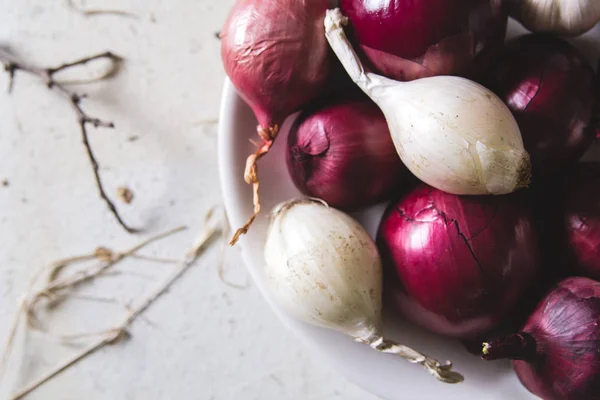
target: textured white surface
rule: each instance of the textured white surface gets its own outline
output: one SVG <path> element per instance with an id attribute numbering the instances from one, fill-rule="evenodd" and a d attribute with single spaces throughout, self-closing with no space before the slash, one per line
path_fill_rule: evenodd
<path id="1" fill-rule="evenodd" d="M 205 210 L 221 202 L 216 161 L 216 125 L 199 122 L 216 118 L 224 75 L 220 64 L 219 43 L 215 36 L 234 0 L 87 0 L 86 7 L 124 10 L 134 13 L 138 18 L 107 16 L 85 17 L 68 8 L 64 0 L 0 0 L 0 44 L 8 45 L 24 59 L 46 67 L 109 49 L 127 58 L 124 70 L 115 79 L 78 88 L 90 96 L 84 107 L 96 116 L 116 122 L 115 130 L 90 130 L 93 146 L 102 167 L 101 172 L 111 196 L 123 184 L 136 194 L 132 205 L 117 203 L 126 220 L 152 234 L 183 224 L 191 229 L 153 247 L 145 253 L 168 257 L 181 256 L 202 225 Z M 247 290 L 234 290 L 219 280 L 216 269 L 218 249 L 214 248 L 131 328 L 132 339 L 101 350 L 32 394 L 29 399 L 74 400 L 119 399 L 215 399 L 368 400 L 372 397 L 343 379 L 304 348 L 279 322 L 252 284 Z M 0 73 L 0 181 L 8 180 L 8 187 L 0 186 L 0 343 L 4 342 L 16 302 L 34 269 L 58 258 L 88 252 L 102 244 L 120 251 L 140 240 L 127 234 L 116 224 L 97 194 L 72 111 L 64 101 L 27 74 L 17 74 L 13 95 L 6 95 L 7 75 Z M 73 353 L 78 348 L 61 346 L 58 341 L 35 334 L 19 341 L 6 378 L 0 382 L 0 399 Z M 115 296 L 123 303 L 135 302 L 153 283 L 150 278 L 164 273 L 171 267 L 134 261 L 117 268 L 122 271 L 137 271 L 104 279 L 97 284 L 82 288 L 81 292 Z M 66 305 L 51 324 L 56 331 L 73 333 L 108 327 L 120 318 L 118 307 L 80 300 Z M 227 252 L 227 279 L 243 283 L 247 278 L 238 251 Z"/>

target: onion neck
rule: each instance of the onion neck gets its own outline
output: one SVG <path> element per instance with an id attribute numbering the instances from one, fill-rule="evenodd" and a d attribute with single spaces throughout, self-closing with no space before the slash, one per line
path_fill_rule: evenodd
<path id="1" fill-rule="evenodd" d="M 509 359 L 516 360 L 529 360 L 536 356 L 537 348 L 535 339 L 530 334 L 523 332 L 520 333 L 510 334 L 494 339 L 493 341 L 484 343 L 482 351 L 482 359 L 487 360 Z"/>
<path id="2" fill-rule="evenodd" d="M 379 75 L 366 71 L 359 57 L 352 46 L 345 33 L 343 27 L 348 24 L 348 18 L 343 15 L 338 7 L 326 11 L 324 22 L 325 28 L 325 34 L 330 46 L 349 76 L 355 84 L 376 102 L 381 95 L 382 90 L 384 91 L 386 86 L 396 86 L 404 83 L 389 79 Z"/>

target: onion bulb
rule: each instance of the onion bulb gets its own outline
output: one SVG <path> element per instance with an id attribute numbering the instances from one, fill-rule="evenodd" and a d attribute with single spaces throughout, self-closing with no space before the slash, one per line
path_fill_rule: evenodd
<path id="1" fill-rule="evenodd" d="M 565 193 L 564 216 L 563 214 L 564 229 L 569 251 L 574 263 L 569 265 L 572 274 L 589 277 L 600 281 L 600 165 L 596 163 L 581 163 L 569 176 L 569 184 Z"/>
<path id="2" fill-rule="evenodd" d="M 236 232 L 232 240 L 233 245 L 248 229 L 261 209 L 258 192 L 259 185 L 257 161 L 270 150 L 286 117 L 321 94 L 326 85 L 332 65 L 332 57 L 322 32 L 323 16 L 329 4 L 327 0 L 238 0 L 232 8 L 221 34 L 221 53 L 225 71 L 239 94 L 251 107 L 258 121 L 257 132 L 260 140 L 255 153 L 248 157 L 244 177 L 246 182 L 254 186 L 254 212 L 248 222 Z"/>
<path id="3" fill-rule="evenodd" d="M 502 2 L 497 0 L 421 0 L 417 1 L 395 0 L 341 0 L 340 7 L 343 13 L 349 18 L 352 38 L 356 40 L 358 52 L 368 67 L 375 72 L 392 79 L 406 81 L 428 76 L 443 75 L 471 75 L 482 62 L 488 60 L 503 44 L 506 31 L 507 17 L 502 7 Z"/>
<path id="4" fill-rule="evenodd" d="M 326 38 L 353 81 L 380 107 L 386 118 L 397 151 L 401 159 L 411 172 L 425 183 L 449 193 L 467 195 L 492 194 L 506 194 L 529 184 L 531 168 L 529 155 L 524 148 L 518 125 L 507 106 L 492 92 L 480 85 L 464 78 L 449 76 L 440 76 L 420 79 L 408 82 L 399 82 L 365 71 L 358 57 L 349 43 L 342 26 L 348 21 L 337 9 L 327 11 L 325 19 Z"/>
<path id="5" fill-rule="evenodd" d="M 545 296 L 520 332 L 499 337 L 483 345 L 482 359 L 493 360 L 506 358 L 513 359 L 516 373 L 524 386 L 539 398 L 550 400 L 596 400 L 600 398 L 600 283 L 586 278 L 574 277 L 561 282 Z"/>
<path id="6" fill-rule="evenodd" d="M 385 340 L 382 336 L 381 304 L 382 288 L 382 277 L 381 260 L 375 244 L 359 223 L 347 215 L 316 199 L 299 199 L 278 204 L 272 212 L 264 250 L 265 262 L 264 272 L 273 296 L 284 310 L 291 315 L 310 324 L 338 331 L 378 351 L 397 355 L 413 363 L 420 364 L 438 379 L 447 383 L 456 383 L 462 381 L 462 376 L 452 370 L 451 363 L 444 365 L 405 346 Z"/>
<path id="7" fill-rule="evenodd" d="M 503 99 L 513 113 L 520 127 L 526 150 L 530 153 L 534 169 L 547 172 L 554 171 L 578 160 L 592 143 L 596 133 L 596 108 L 600 92 L 596 85 L 596 76 L 592 67 L 578 50 L 564 40 L 545 35 L 526 35 L 510 41 L 484 79 L 485 85 Z"/>
<path id="8" fill-rule="evenodd" d="M 287 157 L 288 169 L 296 187 L 305 195 L 320 198 L 332 206 L 347 211 L 352 211 L 387 199 L 399 188 L 413 180 L 411 175 L 398 157 L 385 119 L 379 108 L 366 96 L 361 92 L 356 95 L 344 91 L 344 100 L 339 96 L 328 99 L 305 110 L 296 120 L 288 136 Z"/>
<path id="9" fill-rule="evenodd" d="M 577 36 L 586 32 L 592 28 L 600 21 L 600 2 L 597 0 L 511 0 L 509 3 L 509 14 L 522 23 L 528 29 L 534 32 L 541 32 L 555 34 L 570 37 Z"/>
<path id="10" fill-rule="evenodd" d="M 381 221 L 377 242 L 385 264 L 399 278 L 399 287 L 386 295 L 407 319 L 427 329 L 444 335 L 462 339 L 470 339 L 495 328 L 513 311 L 523 295 L 533 287 L 539 271 L 539 251 L 532 220 L 524 197 L 520 193 L 506 196 L 458 196 L 449 194 L 422 184 L 399 201 L 391 205 Z"/>

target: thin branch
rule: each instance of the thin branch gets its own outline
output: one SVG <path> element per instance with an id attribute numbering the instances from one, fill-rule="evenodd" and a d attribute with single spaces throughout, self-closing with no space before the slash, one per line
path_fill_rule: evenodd
<path id="1" fill-rule="evenodd" d="M 85 17 L 90 17 L 104 15 L 110 15 L 131 18 L 136 19 L 140 19 L 137 15 L 130 12 L 125 11 L 121 10 L 103 9 L 83 9 L 82 7 L 78 7 L 72 0 L 66 0 L 67 6 L 74 11 L 77 12 Z"/>
<path id="2" fill-rule="evenodd" d="M 214 118 L 208 118 L 199 120 L 192 123 L 192 126 L 197 126 L 214 125 L 218 123 L 220 119 L 212 117 Z"/>
<path id="3" fill-rule="evenodd" d="M 213 224 L 205 229 L 205 230 L 195 242 L 194 246 L 186 255 L 186 259 L 181 265 L 141 302 L 138 306 L 131 310 L 121 323 L 112 329 L 108 330 L 97 341 L 44 375 L 11 397 L 11 400 L 17 400 L 22 398 L 67 369 L 105 346 L 114 344 L 128 336 L 127 330 L 131 324 L 173 285 L 196 262 L 203 252 L 206 247 L 221 229 L 218 224 Z"/>
<path id="4" fill-rule="evenodd" d="M 165 238 L 176 233 L 183 231 L 186 227 L 178 227 L 178 228 L 165 232 L 147 239 L 123 253 L 114 253 L 104 248 L 97 249 L 91 254 L 69 258 L 53 264 L 50 274 L 53 278 L 40 290 L 30 296 L 25 306 L 28 324 L 31 328 L 40 329 L 40 325 L 36 314 L 36 305 L 44 298 L 55 303 L 61 300 L 65 296 L 67 291 L 106 272 L 112 267 L 126 258 L 133 255 L 138 251 L 154 242 Z M 83 260 L 92 258 L 92 256 L 100 259 L 104 259 L 105 262 L 94 268 L 80 270 L 63 277 L 59 277 L 55 269 L 57 265 L 62 268 L 70 263 L 79 262 Z M 111 255 L 109 259 L 105 258 L 109 254 Z"/>
<path id="5" fill-rule="evenodd" d="M 14 315 L 11 323 L 9 333 L 5 344 L 3 349 L 2 356 L 0 360 L 0 378 L 2 378 L 4 372 L 4 368 L 9 357 L 10 356 L 14 340 L 22 315 L 25 310 L 25 299 L 24 297 L 18 302 L 17 310 Z"/>
<path id="6" fill-rule="evenodd" d="M 104 297 L 92 295 L 84 294 L 71 294 L 70 298 L 78 300 L 94 302 L 105 303 L 110 304 L 123 305 L 117 298 L 111 297 Z"/>
<path id="7" fill-rule="evenodd" d="M 235 289 L 241 290 L 245 290 L 249 287 L 249 283 L 248 278 L 243 285 L 242 285 L 228 281 L 225 277 L 225 268 L 227 252 L 229 246 L 227 240 L 229 236 L 230 232 L 229 224 L 225 210 L 222 206 L 221 208 L 222 212 L 222 226 L 223 226 L 221 235 L 223 239 L 219 259 L 217 266 L 217 273 L 220 280 L 225 284 Z"/>
<path id="8" fill-rule="evenodd" d="M 110 52 L 106 52 L 84 58 L 52 68 L 41 68 L 27 63 L 19 59 L 4 49 L 0 48 L 0 61 L 9 75 L 9 92 L 12 90 L 16 71 L 23 71 L 36 76 L 43 80 L 49 89 L 54 89 L 67 98 L 76 114 L 79 127 L 88 158 L 92 166 L 96 185 L 100 195 L 120 225 L 129 233 L 134 233 L 138 231 L 125 223 L 112 200 L 108 197 L 99 172 L 99 165 L 90 145 L 88 134 L 88 126 L 108 128 L 114 128 L 114 124 L 91 116 L 82 109 L 81 102 L 86 96 L 71 91 L 67 88 L 65 83 L 55 79 L 56 74 L 76 66 L 84 65 L 90 62 L 102 59 L 110 60 L 111 66 L 110 71 L 95 80 L 105 79 L 116 74 L 123 60 L 122 58 Z"/>
<path id="9" fill-rule="evenodd" d="M 119 337 L 119 332 L 114 332 L 111 336 L 107 335 L 95 343 L 89 346 L 82 351 L 58 366 L 52 371 L 31 384 L 27 386 L 12 397 L 11 400 L 21 399 L 54 377 L 86 357 L 92 354 L 106 345 L 116 342 Z"/>
<path id="10" fill-rule="evenodd" d="M 130 257 L 132 258 L 140 260 L 150 261 L 155 263 L 164 264 L 177 264 L 181 262 L 181 260 L 175 259 L 166 258 L 162 258 L 150 256 L 134 254 Z"/>
<path id="11" fill-rule="evenodd" d="M 12 352 L 14 339 L 21 319 L 23 314 L 26 313 L 27 293 L 29 293 L 40 278 L 45 270 L 44 266 L 37 268 L 37 269 L 30 279 L 27 288 L 27 292 L 24 293 L 18 303 L 17 309 L 13 318 L 7 339 L 2 352 L 2 357 L 0 360 L 0 379 L 2 378 L 5 368 L 6 363 Z"/>

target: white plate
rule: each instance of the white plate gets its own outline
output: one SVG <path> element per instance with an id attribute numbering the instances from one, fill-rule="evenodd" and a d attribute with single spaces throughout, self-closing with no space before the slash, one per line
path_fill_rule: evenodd
<path id="1" fill-rule="evenodd" d="M 384 314 L 385 336 L 400 342 L 441 360 L 449 359 L 453 361 L 456 370 L 464 374 L 466 382 L 456 385 L 449 385 L 438 382 L 423 369 L 393 356 L 379 353 L 340 334 L 311 326 L 288 317 L 276 305 L 266 287 L 262 270 L 263 260 L 263 246 L 267 225 L 266 213 L 278 202 L 301 196 L 289 178 L 284 156 L 284 150 L 288 131 L 293 118 L 288 118 L 272 150 L 259 164 L 259 173 L 261 180 L 261 200 L 263 211 L 247 235 L 242 237 L 239 243 L 245 263 L 258 288 L 280 319 L 308 346 L 332 364 L 335 369 L 366 390 L 386 400 L 429 399 L 525 400 L 536 398 L 524 389 L 512 371 L 510 362 L 487 362 L 467 353 L 461 344 L 400 322 Z M 219 141 L 219 170 L 226 210 L 233 229 L 242 225 L 252 213 L 252 190 L 243 180 L 243 172 L 246 158 L 254 150 L 248 139 L 255 138 L 257 122 L 250 109 L 236 93 L 230 82 L 225 81 L 220 114 Z M 600 51 L 600 25 L 593 31 L 571 42 L 583 50 L 595 67 Z M 354 215 L 373 235 L 376 231 L 384 205 Z M 524 30 L 511 20 L 509 27 L 509 37 L 523 34 Z"/>

